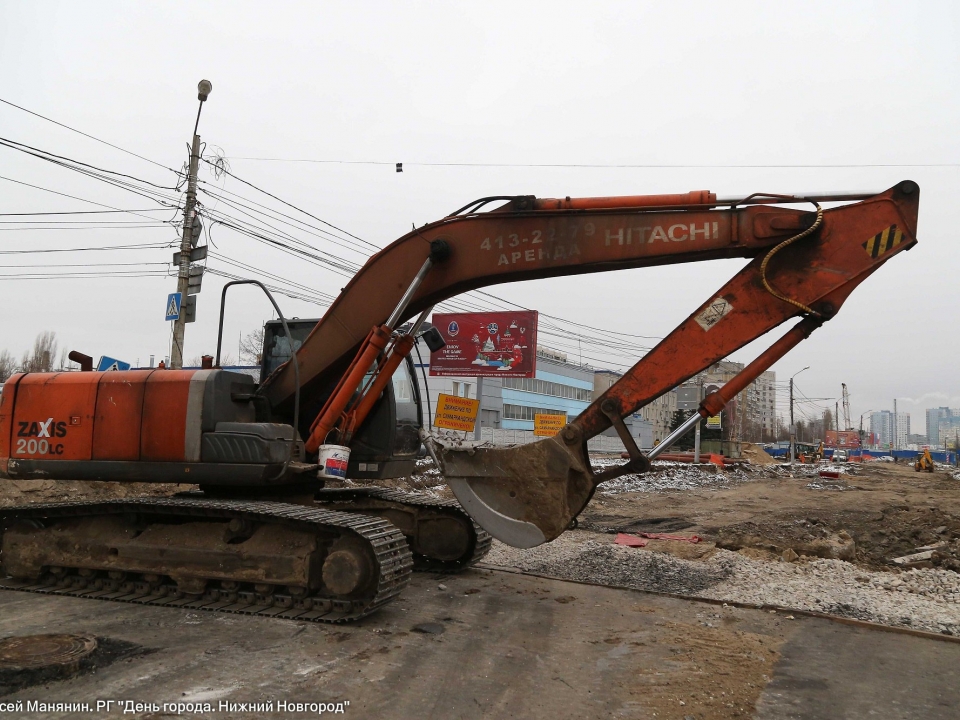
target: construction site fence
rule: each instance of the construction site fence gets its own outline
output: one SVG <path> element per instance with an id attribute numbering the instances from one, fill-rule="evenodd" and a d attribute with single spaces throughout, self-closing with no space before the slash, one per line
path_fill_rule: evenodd
<path id="1" fill-rule="evenodd" d="M 914 450 L 898 450 L 894 451 L 884 450 L 866 450 L 847 450 L 848 459 L 854 461 L 868 461 L 886 457 L 898 460 L 905 460 L 912 463 L 922 451 Z M 950 451 L 935 451 L 931 450 L 930 454 L 934 461 L 939 463 L 953 465 L 957 465 L 957 453 Z M 784 448 L 764 448 L 767 453 L 775 457 L 789 456 L 789 450 Z M 834 450 L 829 448 L 825 450 L 825 459 L 832 459 Z"/>

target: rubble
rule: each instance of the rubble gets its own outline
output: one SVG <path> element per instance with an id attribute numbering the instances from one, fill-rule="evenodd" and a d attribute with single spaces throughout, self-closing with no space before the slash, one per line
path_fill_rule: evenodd
<path id="1" fill-rule="evenodd" d="M 750 472 L 741 468 L 730 468 L 718 471 L 714 466 L 709 472 L 696 466 L 684 463 L 658 460 L 653 462 L 652 470 L 642 475 L 628 474 L 604 483 L 599 487 L 599 492 L 604 495 L 613 495 L 632 492 L 662 492 L 678 490 L 703 489 L 717 489 L 748 480 L 751 476 Z M 613 465 L 623 464 L 621 460 L 593 459 L 592 463 L 598 471 Z"/>
<path id="2" fill-rule="evenodd" d="M 717 546 L 724 549 L 736 551 L 746 548 L 759 548 L 767 550 L 775 554 L 781 554 L 791 551 L 797 556 L 814 557 L 852 561 L 856 558 L 856 544 L 847 532 L 842 531 L 835 535 L 812 539 L 806 542 L 795 542 L 788 547 L 782 549 L 779 545 L 771 543 L 764 538 L 755 535 L 732 533 L 722 533 L 717 540 Z"/>
<path id="3" fill-rule="evenodd" d="M 731 602 L 780 606 L 953 635 L 960 634 L 960 574 L 940 569 L 913 569 L 898 573 L 868 571 L 844 560 L 799 558 L 793 562 L 772 562 L 746 557 L 739 553 L 721 549 L 699 560 L 683 560 L 664 553 L 624 547 L 594 540 L 577 541 L 562 535 L 557 541 L 529 550 L 517 550 L 496 542 L 485 562 L 491 565 L 513 567 L 530 572 L 584 582 L 682 594 Z"/>

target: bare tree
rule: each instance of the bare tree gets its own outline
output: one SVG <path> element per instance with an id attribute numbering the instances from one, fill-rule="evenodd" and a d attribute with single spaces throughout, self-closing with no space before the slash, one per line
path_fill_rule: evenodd
<path id="1" fill-rule="evenodd" d="M 0 351 L 0 382 L 5 382 L 17 369 L 17 364 L 12 354 L 8 350 Z"/>
<path id="2" fill-rule="evenodd" d="M 32 349 L 25 352 L 21 359 L 20 372 L 50 372 L 53 368 L 57 353 L 58 343 L 56 339 L 56 333 L 51 331 L 44 331 L 37 335 Z"/>
<path id="3" fill-rule="evenodd" d="M 263 326 L 246 334 L 241 340 L 239 350 L 241 363 L 252 365 L 261 365 L 262 357 L 261 359 L 264 336 Z"/>

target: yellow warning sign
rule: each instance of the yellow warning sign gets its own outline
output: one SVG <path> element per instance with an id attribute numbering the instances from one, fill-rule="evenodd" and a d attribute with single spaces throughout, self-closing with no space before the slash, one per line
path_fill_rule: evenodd
<path id="1" fill-rule="evenodd" d="M 705 425 L 706 429 L 713 429 L 718 430 L 722 429 L 721 415 L 707 417 Z"/>
<path id="2" fill-rule="evenodd" d="M 441 393 L 438 397 L 437 409 L 434 419 L 434 426 L 439 428 L 469 432 L 474 430 L 479 407 L 479 400 L 470 399 Z"/>
<path id="3" fill-rule="evenodd" d="M 866 241 L 862 246 L 872 258 L 876 258 L 903 242 L 905 237 L 902 231 L 899 230 L 896 225 L 891 225 L 890 227 Z"/>
<path id="4" fill-rule="evenodd" d="M 535 414 L 534 419 L 534 436 L 553 437 L 566 425 L 566 414 Z"/>

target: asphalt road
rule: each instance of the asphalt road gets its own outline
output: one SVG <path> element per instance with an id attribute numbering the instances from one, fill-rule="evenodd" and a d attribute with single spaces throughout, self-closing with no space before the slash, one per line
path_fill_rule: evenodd
<path id="1" fill-rule="evenodd" d="M 398 603 L 356 624 L 336 626 L 0 591 L 0 637 L 41 633 L 91 633 L 124 650 L 120 658 L 72 678 L 23 688 L 0 698 L 0 703 L 130 701 L 145 703 L 211 703 L 215 719 L 271 716 L 234 707 L 230 703 L 272 703 L 276 717 L 317 717 L 316 713 L 276 712 L 279 703 L 345 703 L 343 718 L 707 718 L 809 719 L 817 718 L 952 719 L 960 717 L 960 644 L 855 627 L 825 620 L 728 607 L 486 570 L 474 570 L 453 578 L 418 573 Z M 18 713 L 10 717 L 132 717 L 115 704 L 110 713 Z M 162 710 L 139 713 L 141 717 L 178 717 Z"/>

